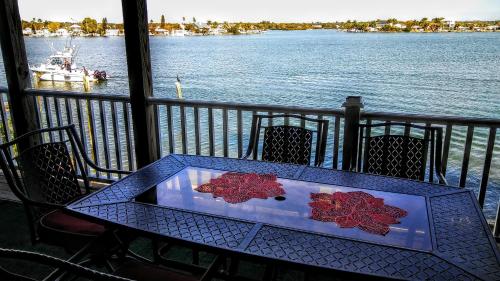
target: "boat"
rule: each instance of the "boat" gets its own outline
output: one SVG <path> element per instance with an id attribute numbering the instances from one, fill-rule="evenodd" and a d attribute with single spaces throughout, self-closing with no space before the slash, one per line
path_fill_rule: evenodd
<path id="1" fill-rule="evenodd" d="M 71 44 L 71 40 L 69 45 L 67 43 L 62 51 L 56 51 L 47 59 L 46 63 L 42 63 L 34 66 L 30 66 L 30 70 L 32 71 L 34 77 L 39 81 L 66 82 L 78 82 L 82 83 L 106 81 L 108 77 L 105 71 L 94 70 L 96 71 L 87 70 L 86 67 L 78 68 L 75 61 L 77 53 L 77 47 Z"/>

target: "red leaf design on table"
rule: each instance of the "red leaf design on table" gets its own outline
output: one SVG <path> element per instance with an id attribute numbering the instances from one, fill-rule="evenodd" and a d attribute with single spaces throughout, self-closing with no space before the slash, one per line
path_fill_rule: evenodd
<path id="1" fill-rule="evenodd" d="M 228 172 L 217 178 L 211 179 L 210 182 L 199 186 L 195 190 L 204 193 L 211 193 L 216 197 L 222 197 L 227 203 L 239 203 L 247 201 L 253 198 L 266 199 L 269 197 L 274 197 L 286 194 L 280 183 L 279 183 L 276 176 L 272 174 L 240 173 Z"/>
<path id="2" fill-rule="evenodd" d="M 384 199 L 375 197 L 368 193 L 359 191 L 353 192 L 336 192 L 332 194 L 324 193 L 310 193 L 311 201 L 308 205 L 312 208 L 311 213 L 311 219 L 326 222 L 335 222 L 340 228 L 352 228 L 356 227 L 362 230 L 374 234 L 385 235 L 390 231 L 389 224 L 400 224 L 399 219 L 407 216 L 407 211 L 396 207 L 384 204 Z"/>

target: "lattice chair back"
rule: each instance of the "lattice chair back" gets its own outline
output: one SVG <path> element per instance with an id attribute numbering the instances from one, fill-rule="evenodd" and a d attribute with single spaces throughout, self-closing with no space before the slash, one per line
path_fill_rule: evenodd
<path id="1" fill-rule="evenodd" d="M 441 169 L 442 135 L 442 128 L 436 127 L 415 125 L 404 123 L 391 123 L 390 128 L 395 130 L 399 127 L 402 134 L 392 134 L 386 130 L 380 135 L 374 135 L 373 128 L 384 127 L 390 125 L 385 123 L 374 124 L 360 125 L 360 130 L 358 148 L 357 170 L 366 173 L 424 181 L 426 177 L 427 166 L 429 166 L 428 178 L 430 182 L 434 181 L 434 173 L 438 176 L 439 182 L 443 183 L 447 182 L 442 174 Z M 413 136 L 409 135 L 412 128 L 416 130 L 420 131 L 420 135 Z M 427 164 L 428 155 L 430 158 L 429 164 Z"/>
<path id="2" fill-rule="evenodd" d="M 303 165 L 310 165 L 313 152 L 315 152 L 314 166 L 321 166 L 324 160 L 328 127 L 328 120 L 308 118 L 298 115 L 290 115 L 283 114 L 279 115 L 254 115 L 253 117 L 249 144 L 245 159 L 253 155 L 254 160 L 258 160 L 259 149 L 262 148 L 261 160 L 273 162 L 298 164 Z M 268 126 L 264 127 L 263 137 L 263 141 L 261 148 L 259 143 L 263 119 L 268 119 Z M 291 118 L 301 122 L 301 126 L 292 126 L 288 124 Z M 273 120 L 282 118 L 285 124 L 281 125 L 273 125 Z M 316 131 L 306 128 L 306 122 L 314 123 Z M 314 146 L 314 135 L 316 135 L 316 143 Z"/>
<path id="3" fill-rule="evenodd" d="M 39 218 L 59 206 L 64 205 L 76 199 L 89 192 L 89 184 L 81 157 L 82 147 L 73 125 L 46 129 L 34 131 L 21 136 L 10 142 L 0 145 L 0 163 L 5 176 L 13 192 L 23 203 L 27 211 L 33 243 L 37 241 L 37 227 Z M 78 181 L 79 175 L 83 180 L 83 190 Z"/>

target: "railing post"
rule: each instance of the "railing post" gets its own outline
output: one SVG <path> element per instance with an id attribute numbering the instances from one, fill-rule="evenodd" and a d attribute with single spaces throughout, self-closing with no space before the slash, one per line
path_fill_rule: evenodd
<path id="1" fill-rule="evenodd" d="M 156 133 L 154 106 L 147 101 L 153 94 L 151 68 L 148 25 L 146 0 L 122 0 L 125 36 L 125 42 L 127 58 L 130 95 L 134 137 L 135 143 L 135 151 L 137 167 L 140 168 L 158 159 L 158 154 Z"/>
<path id="2" fill-rule="evenodd" d="M 26 54 L 21 22 L 17 0 L 5 0 L 0 2 L 0 41 L 8 86 L 9 90 L 8 92 L 10 109 L 14 130 L 16 136 L 20 135 L 38 128 L 37 115 L 37 107 L 33 97 L 27 96 L 23 90 L 31 86 L 31 81 L 28 63 Z"/>
<path id="3" fill-rule="evenodd" d="M 342 152 L 343 150 L 342 166 L 342 170 L 349 170 L 356 166 L 357 146 L 358 137 L 359 131 L 360 116 L 361 110 L 364 106 L 362 102 L 362 98 L 359 96 L 348 96 L 342 106 L 345 108 L 344 111 L 344 138 Z"/>

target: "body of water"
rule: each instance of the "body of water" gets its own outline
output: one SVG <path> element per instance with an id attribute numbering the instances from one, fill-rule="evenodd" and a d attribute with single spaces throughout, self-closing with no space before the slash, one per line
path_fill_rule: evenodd
<path id="1" fill-rule="evenodd" d="M 154 92 L 154 96 L 175 97 L 175 83 L 177 74 L 182 81 L 184 98 L 188 99 L 305 106 L 316 107 L 339 108 L 347 95 L 359 95 L 363 97 L 366 111 L 376 111 L 500 118 L 500 33 L 435 33 L 431 34 L 401 33 L 346 33 L 328 30 L 286 32 L 273 31 L 260 35 L 246 36 L 190 37 L 150 37 Z M 128 94 L 128 84 L 124 40 L 123 36 L 106 38 L 75 38 L 72 43 L 79 47 L 77 62 L 88 69 L 105 70 L 111 77 L 108 82 L 92 86 L 92 91 L 107 94 Z M 36 64 L 44 61 L 52 52 L 51 48 L 59 49 L 63 47 L 67 39 L 61 38 L 25 38 L 29 63 Z M 488 130 L 477 130 L 474 137 L 468 185 L 477 187 L 480 179 Z M 500 183 L 500 145 L 498 136 L 491 175 L 489 200 L 486 212 L 489 217 L 494 216 Z M 450 181 L 455 184 L 459 178 L 455 171 L 461 166 L 465 128 L 458 128 L 454 132 L 450 154 Z M 82 85 L 42 83 L 38 87 L 82 91 Z M 0 85 L 5 85 L 3 67 L 0 71 Z"/>

